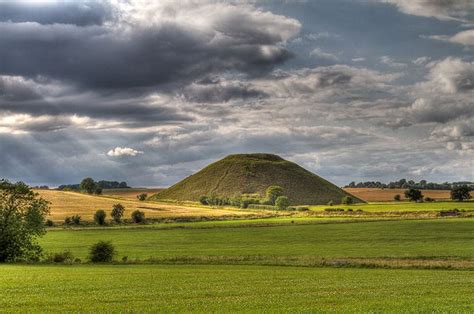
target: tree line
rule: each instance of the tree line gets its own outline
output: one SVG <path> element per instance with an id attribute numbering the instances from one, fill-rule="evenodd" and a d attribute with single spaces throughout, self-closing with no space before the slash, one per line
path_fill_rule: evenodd
<path id="1" fill-rule="evenodd" d="M 412 188 L 416 189 L 437 190 L 450 190 L 457 186 L 461 186 L 465 185 L 469 187 L 474 187 L 474 182 L 467 181 L 438 183 L 430 182 L 425 181 L 427 180 L 421 180 L 418 182 L 411 180 L 401 179 L 397 181 L 389 182 L 388 184 L 377 181 L 355 182 L 354 181 L 345 186 L 345 188 L 378 188 L 382 189 L 386 188 L 391 189 L 408 189 Z"/>

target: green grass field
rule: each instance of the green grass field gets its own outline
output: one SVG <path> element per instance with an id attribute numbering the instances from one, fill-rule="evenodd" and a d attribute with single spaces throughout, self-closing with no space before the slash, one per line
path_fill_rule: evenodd
<path id="1" fill-rule="evenodd" d="M 98 312 L 180 312 L 184 311 L 213 312 L 239 311 L 244 312 L 325 312 L 329 311 L 350 312 L 472 312 L 474 308 L 474 297 L 472 290 L 474 279 L 472 272 L 458 271 L 309 268 L 250 266 L 194 266 L 146 265 L 110 266 L 0 266 L 0 307 L 2 312 Z"/>
<path id="2" fill-rule="evenodd" d="M 354 210 L 360 209 L 364 211 L 373 212 L 398 212 L 421 211 L 436 211 L 454 209 L 474 210 L 474 201 L 457 202 L 447 201 L 438 201 L 436 202 L 425 202 L 421 203 L 411 202 L 380 202 L 363 204 L 343 205 L 336 205 L 331 207 L 336 208 L 342 208 L 346 209 L 350 208 Z M 316 211 L 321 211 L 332 206 L 324 205 L 317 205 L 315 206 L 309 206 L 310 209 Z"/>
<path id="3" fill-rule="evenodd" d="M 241 256 L 245 255 L 343 257 L 399 257 L 406 258 L 431 257 L 451 257 L 474 258 L 474 219 L 438 219 L 436 220 L 412 220 L 300 225 L 289 225 L 262 227 L 250 226 L 242 227 L 226 225 L 222 223 L 207 224 L 208 228 L 192 228 L 193 224 L 189 224 L 187 228 L 163 229 L 154 226 L 124 229 L 112 228 L 72 230 L 51 230 L 40 242 L 46 252 L 56 252 L 69 249 L 77 256 L 83 259 L 87 256 L 88 248 L 94 243 L 100 240 L 110 240 L 115 244 L 120 256 L 144 259 L 152 257 L 189 256 Z"/>

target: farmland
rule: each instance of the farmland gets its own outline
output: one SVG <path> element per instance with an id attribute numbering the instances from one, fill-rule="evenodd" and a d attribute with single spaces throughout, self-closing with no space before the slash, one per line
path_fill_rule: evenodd
<path id="1" fill-rule="evenodd" d="M 472 292 L 473 276 L 469 271 L 422 270 L 350 269 L 252 266 L 167 265 L 84 266 L 1 266 L 0 287 L 0 307 L 3 312 L 129 312 L 227 312 L 231 311 L 258 312 L 302 312 L 306 311 L 321 312 L 333 311 L 344 312 L 404 312 L 408 309 L 413 312 L 472 312 L 474 301 Z"/>
<path id="2" fill-rule="evenodd" d="M 393 201 L 396 194 L 400 195 L 402 200 L 406 200 L 404 193 L 407 189 L 389 189 L 367 188 L 344 188 L 345 191 L 353 195 L 369 202 Z M 422 190 L 423 196 L 432 198 L 436 200 L 450 200 L 450 190 Z"/>

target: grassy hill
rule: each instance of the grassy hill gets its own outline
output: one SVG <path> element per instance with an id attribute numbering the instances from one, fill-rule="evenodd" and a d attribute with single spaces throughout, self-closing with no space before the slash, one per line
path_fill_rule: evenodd
<path id="1" fill-rule="evenodd" d="M 272 154 L 238 154 L 228 156 L 221 160 L 211 164 L 200 171 L 186 178 L 167 189 L 156 194 L 153 198 L 157 200 L 161 199 L 198 201 L 200 196 L 214 193 L 220 197 L 233 197 L 243 194 L 257 194 L 263 198 L 268 187 L 272 185 L 280 185 L 284 190 L 284 194 L 289 197 L 291 203 L 296 205 L 325 204 L 332 200 L 337 205 L 344 196 L 351 195 L 333 184 L 294 163 Z M 363 201 L 353 196 L 355 202 L 363 202 Z"/>

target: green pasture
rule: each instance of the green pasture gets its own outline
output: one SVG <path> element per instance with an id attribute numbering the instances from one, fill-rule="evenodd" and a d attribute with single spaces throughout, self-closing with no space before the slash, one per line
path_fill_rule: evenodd
<path id="1" fill-rule="evenodd" d="M 310 209 L 316 211 L 321 211 L 327 208 L 340 208 L 358 210 L 358 209 L 370 212 L 399 212 L 422 211 L 435 211 L 456 209 L 463 210 L 474 210 L 474 201 L 457 202 L 447 201 L 425 202 L 421 203 L 411 202 L 381 202 L 361 204 L 345 205 L 336 205 L 332 206 L 324 205 L 315 205 L 309 206 Z"/>
<path id="2" fill-rule="evenodd" d="M 445 312 L 468 313 L 474 311 L 473 272 L 464 271 L 310 268 L 254 266 L 172 265 L 35 266 L 1 265 L 0 270 L 0 308 L 2 312 L 59 312 L 190 312 L 331 312 L 393 312 L 433 313 Z"/>
<path id="3" fill-rule="evenodd" d="M 439 257 L 453 257 L 470 258 L 474 257 L 474 219 L 467 218 L 463 219 L 448 218 L 446 219 L 356 222 L 346 223 L 296 224 L 269 226 L 232 226 L 215 224 L 205 228 L 200 227 L 192 228 L 192 224 L 182 228 L 161 229 L 153 226 L 136 228 L 114 228 L 67 230 L 56 229 L 50 230 L 40 243 L 46 252 L 57 252 L 69 249 L 76 257 L 86 258 L 90 246 L 100 240 L 110 240 L 118 250 L 118 258 L 123 257 L 145 259 L 153 257 L 196 256 L 246 256 L 250 255 L 273 256 L 361 257 L 407 257 L 411 258 L 424 257 L 432 258 Z"/>

